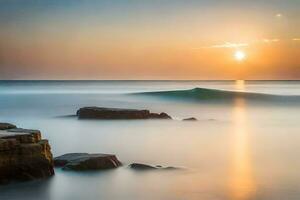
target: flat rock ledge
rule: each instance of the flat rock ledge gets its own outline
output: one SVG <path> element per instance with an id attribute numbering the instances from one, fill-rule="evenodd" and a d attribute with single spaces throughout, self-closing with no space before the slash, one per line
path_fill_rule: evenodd
<path id="1" fill-rule="evenodd" d="M 107 154 L 98 154 L 78 153 L 68 153 L 70 154 L 65 154 L 61 156 L 54 158 L 54 165 L 57 167 L 61 167 L 65 170 L 85 171 L 86 170 L 98 170 L 111 169 L 116 168 L 122 165 L 122 164 L 117 158 L 115 155 Z"/>
<path id="2" fill-rule="evenodd" d="M 24 129 L 18 128 L 14 125 L 6 123 L 0 123 L 0 184 L 8 183 L 12 181 L 23 181 L 39 179 L 48 177 L 54 175 L 54 168 L 52 155 L 50 146 L 47 140 L 41 138 L 41 132 L 38 130 L 34 130 Z"/>
<path id="3" fill-rule="evenodd" d="M 130 168 L 134 170 L 142 171 L 153 170 L 175 170 L 180 168 L 172 167 L 164 167 L 160 165 L 158 165 L 154 166 L 140 163 L 133 163 L 129 165 Z"/>
<path id="4" fill-rule="evenodd" d="M 169 115 L 163 112 L 161 113 L 152 113 L 148 110 L 129 109 L 115 108 L 94 107 L 82 107 L 84 108 L 80 108 L 77 112 L 77 115 L 79 119 L 172 119 Z"/>

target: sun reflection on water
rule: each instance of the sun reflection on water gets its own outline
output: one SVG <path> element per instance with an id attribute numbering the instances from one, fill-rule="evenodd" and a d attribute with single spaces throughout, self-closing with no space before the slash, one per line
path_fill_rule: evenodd
<path id="1" fill-rule="evenodd" d="M 245 81 L 243 80 L 236 80 L 235 85 L 235 89 L 238 91 L 244 92 L 245 90 Z"/>
<path id="2" fill-rule="evenodd" d="M 230 186 L 230 193 L 231 199 L 238 200 L 247 200 L 251 198 L 255 190 L 255 183 L 252 170 L 252 165 L 250 156 L 249 141 L 249 131 L 247 122 L 246 111 L 245 99 L 241 98 L 236 98 L 233 113 L 234 127 L 234 131 L 233 140 L 234 138 L 233 147 L 233 163 L 231 175 Z M 240 92 L 245 88 L 244 81 L 236 81 L 236 87 Z"/>

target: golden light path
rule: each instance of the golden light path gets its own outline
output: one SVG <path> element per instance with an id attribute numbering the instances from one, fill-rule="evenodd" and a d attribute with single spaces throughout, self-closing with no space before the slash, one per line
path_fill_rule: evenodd
<path id="1" fill-rule="evenodd" d="M 233 163 L 231 175 L 230 186 L 230 199 L 237 200 L 249 200 L 252 196 L 255 191 L 255 183 L 252 170 L 252 165 L 250 157 L 249 140 L 249 133 L 247 121 L 246 110 L 245 99 L 241 98 L 237 98 L 234 103 L 235 103 L 233 113 L 234 127 L 233 134 Z M 240 80 L 236 82 L 236 89 L 240 91 L 244 91 L 244 81 Z"/>

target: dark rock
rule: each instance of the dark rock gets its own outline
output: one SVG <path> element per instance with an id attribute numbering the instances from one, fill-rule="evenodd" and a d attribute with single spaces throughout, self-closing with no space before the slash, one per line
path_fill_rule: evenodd
<path id="1" fill-rule="evenodd" d="M 8 123 L 0 123 L 0 130 L 5 130 L 10 129 L 17 128 L 15 125 Z"/>
<path id="2" fill-rule="evenodd" d="M 197 121 L 197 119 L 193 117 L 189 117 L 191 118 L 186 118 L 182 120 L 184 121 Z"/>
<path id="3" fill-rule="evenodd" d="M 164 167 L 160 165 L 158 165 L 154 166 L 145 164 L 137 163 L 133 163 L 129 165 L 130 168 L 136 170 L 173 170 L 178 169 L 180 168 L 170 167 Z"/>
<path id="4" fill-rule="evenodd" d="M 63 167 L 63 169 L 68 170 L 75 170 L 79 171 L 88 170 L 94 170 L 109 169 L 116 168 L 122 165 L 115 155 L 105 154 L 98 154 L 78 153 L 68 153 L 70 154 L 65 154 L 61 156 L 54 158 L 54 165 L 58 167 Z"/>
<path id="5" fill-rule="evenodd" d="M 1 130 L 0 133 L 0 183 L 7 183 L 14 180 L 33 180 L 37 179 L 44 178 L 54 175 L 53 162 L 51 150 L 50 146 L 47 140 L 42 140 L 40 131 L 36 130 L 18 129 L 10 129 L 6 130 Z"/>
<path id="6" fill-rule="evenodd" d="M 168 114 L 164 113 L 152 113 L 148 110 L 129 109 L 113 108 L 93 107 L 83 107 L 85 108 L 81 108 L 77 111 L 77 115 L 79 119 L 171 119 L 171 118 Z"/>
<path id="7" fill-rule="evenodd" d="M 159 168 L 153 166 L 139 163 L 133 163 L 128 166 L 132 169 L 139 170 L 154 170 Z"/>
<path id="8" fill-rule="evenodd" d="M 162 168 L 165 170 L 176 170 L 181 169 L 183 168 L 179 168 L 170 166 L 168 167 Z"/>
<path id="9" fill-rule="evenodd" d="M 166 113 L 162 112 L 162 113 L 157 114 L 159 113 L 150 113 L 149 118 L 154 119 L 171 119 L 171 117 Z"/>

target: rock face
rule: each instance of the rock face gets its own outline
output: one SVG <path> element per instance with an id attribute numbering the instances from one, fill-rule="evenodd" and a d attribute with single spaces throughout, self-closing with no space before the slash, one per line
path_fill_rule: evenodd
<path id="1" fill-rule="evenodd" d="M 189 117 L 191 118 L 186 118 L 182 120 L 184 121 L 197 121 L 197 119 L 193 117 Z"/>
<path id="2" fill-rule="evenodd" d="M 137 163 L 133 163 L 128 166 L 131 168 L 131 169 L 144 171 L 145 170 L 173 170 L 178 169 L 180 168 L 170 167 L 163 167 L 159 165 L 155 166 L 145 164 Z"/>
<path id="3" fill-rule="evenodd" d="M 41 135 L 40 131 L 36 130 L 32 130 L 15 128 L 16 126 L 10 124 L 2 125 L 6 123 L 1 123 L 0 140 L 0 183 L 7 183 L 11 181 L 18 180 L 24 181 L 37 179 L 44 178 L 54 175 L 53 162 L 52 155 L 48 141 L 41 139 Z"/>
<path id="4" fill-rule="evenodd" d="M 75 170 L 79 171 L 90 170 L 94 170 L 111 169 L 116 168 L 122 165 L 115 155 L 105 154 L 98 154 L 78 153 L 71 153 L 69 154 L 65 154 L 61 156 L 54 158 L 54 162 L 55 166 L 59 167 L 63 167 L 63 169 L 68 170 Z"/>
<path id="5" fill-rule="evenodd" d="M 77 115 L 79 119 L 171 119 L 171 117 L 167 114 L 163 112 L 161 113 L 152 113 L 148 110 L 128 109 L 113 108 L 93 107 L 83 107 L 85 108 L 81 108 L 77 111 Z"/>

